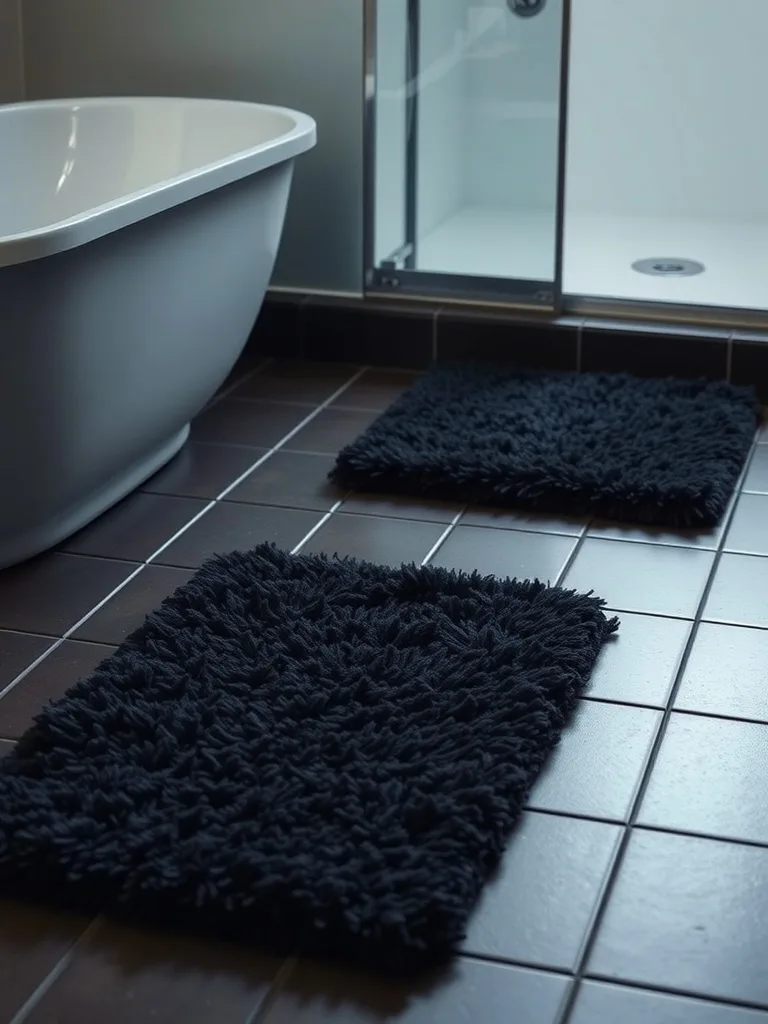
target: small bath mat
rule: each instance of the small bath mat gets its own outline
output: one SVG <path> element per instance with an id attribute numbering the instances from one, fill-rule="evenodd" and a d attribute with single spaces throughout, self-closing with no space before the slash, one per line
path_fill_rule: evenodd
<path id="1" fill-rule="evenodd" d="M 253 551 L 214 558 L 172 596 L 88 678 L 44 711 L 0 767 L 0 889 L 57 900 L 90 911 L 103 907 L 138 919 L 210 928 L 221 934 L 259 940 L 276 951 L 321 952 L 400 971 L 447 956 L 462 934 L 473 904 L 498 859 L 536 773 L 556 741 L 603 643 L 618 624 L 604 617 L 599 599 L 530 582 L 502 581 L 435 568 L 391 568 L 321 556 L 290 556 L 264 544 Z"/>
<path id="2" fill-rule="evenodd" d="M 524 372 L 479 365 L 450 365 L 431 370 L 339 455 L 332 477 L 342 487 L 564 514 L 590 514 L 604 518 L 671 527 L 703 527 L 715 525 L 722 517 L 752 443 L 760 412 L 753 392 L 721 382 L 638 378 L 628 375 Z"/>

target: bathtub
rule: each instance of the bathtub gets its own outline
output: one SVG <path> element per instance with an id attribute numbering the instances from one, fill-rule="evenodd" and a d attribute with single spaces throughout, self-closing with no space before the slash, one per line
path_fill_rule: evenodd
<path id="1" fill-rule="evenodd" d="M 263 301 L 280 240 L 295 158 L 315 144 L 315 124 L 310 117 L 287 109 L 229 101 L 165 98 L 101 98 L 16 104 L 0 107 L 0 558 L 0 568 L 19 562 L 59 543 L 134 489 L 177 453 L 188 437 L 190 420 L 218 389 L 241 353 Z"/>

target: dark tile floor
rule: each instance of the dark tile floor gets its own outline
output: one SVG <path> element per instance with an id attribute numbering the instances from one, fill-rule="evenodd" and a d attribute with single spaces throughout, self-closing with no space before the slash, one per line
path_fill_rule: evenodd
<path id="1" fill-rule="evenodd" d="M 768 433 L 759 439 L 725 528 L 696 536 L 620 528 L 604 523 L 494 512 L 486 509 L 339 493 L 325 481 L 333 455 L 413 380 L 409 373 L 269 363 L 240 371 L 197 421 L 188 448 L 141 489 L 56 551 L 0 574 L 0 755 L 7 753 L 39 708 L 92 668 L 209 554 L 271 540 L 296 551 L 340 551 L 388 563 L 413 560 L 545 579 L 603 595 L 622 618 L 621 632 L 605 651 L 578 714 L 532 792 L 530 806 L 512 840 L 501 871 L 481 899 L 460 955 L 450 970 L 406 986 L 313 962 L 277 961 L 259 952 L 184 935 L 155 933 L 8 902 L 0 902 L 0 1022 L 39 1024 L 169 1022 L 189 1024 L 467 1024 L 646 1024 L 768 1024 L 768 541 Z"/>

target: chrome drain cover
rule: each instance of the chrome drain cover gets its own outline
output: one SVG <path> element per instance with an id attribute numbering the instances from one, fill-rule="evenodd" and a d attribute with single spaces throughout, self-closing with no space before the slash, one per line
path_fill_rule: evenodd
<path id="1" fill-rule="evenodd" d="M 698 275 L 706 270 L 705 266 L 701 263 L 692 259 L 660 257 L 637 260 L 632 265 L 632 269 L 640 273 L 656 276 L 684 277 Z"/>

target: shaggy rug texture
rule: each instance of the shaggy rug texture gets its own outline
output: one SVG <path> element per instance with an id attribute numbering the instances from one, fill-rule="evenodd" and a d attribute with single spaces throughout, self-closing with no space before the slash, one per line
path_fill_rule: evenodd
<path id="1" fill-rule="evenodd" d="M 533 582 L 504 581 L 414 565 L 396 569 L 326 556 L 291 556 L 265 544 L 251 551 L 214 558 L 162 605 L 95 672 L 42 712 L 11 755 L 0 761 L 0 885 L 3 890 L 139 919 L 215 930 L 220 934 L 259 941 L 276 951 L 320 952 L 399 971 L 414 969 L 448 956 L 460 940 L 479 892 L 493 870 L 540 767 L 555 743 L 616 620 L 605 618 L 601 600 Z"/>
<path id="2" fill-rule="evenodd" d="M 376 491 L 565 514 L 590 514 L 605 518 L 674 527 L 714 526 L 722 517 L 752 443 L 760 411 L 753 391 L 722 382 L 670 379 L 644 379 L 622 374 L 534 373 L 481 365 L 449 365 L 431 370 L 387 410 L 357 440 L 341 451 L 331 477 L 338 485 L 360 491 Z"/>

